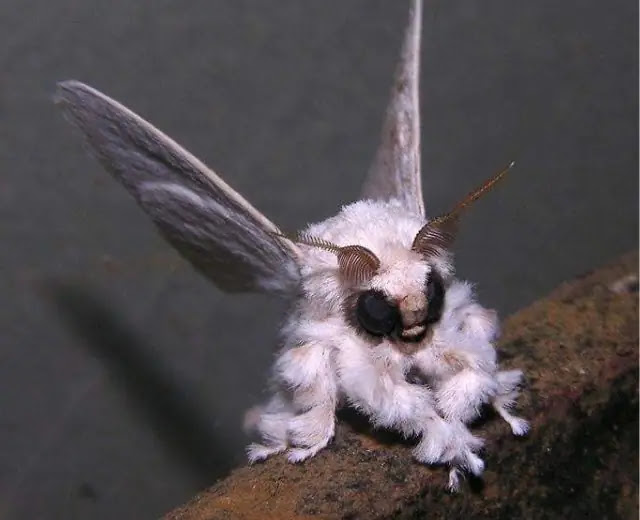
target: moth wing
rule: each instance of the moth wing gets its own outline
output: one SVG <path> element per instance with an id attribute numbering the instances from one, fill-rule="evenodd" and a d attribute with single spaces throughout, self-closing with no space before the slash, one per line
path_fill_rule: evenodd
<path id="1" fill-rule="evenodd" d="M 255 290 L 285 292 L 291 290 L 299 279 L 298 250 L 295 244 L 280 235 L 277 227 L 205 165 L 163 133 L 122 105 L 96 90 L 80 82 L 71 80 L 59 84 L 55 100 L 62 108 L 66 116 L 84 135 L 93 153 L 104 167 L 128 190 L 157 226 L 162 234 L 185 258 L 223 290 L 234 292 Z"/>
<path id="2" fill-rule="evenodd" d="M 400 59 L 395 75 L 390 100 L 388 104 L 379 147 L 362 189 L 363 198 L 387 200 L 392 199 L 399 199 L 408 210 L 424 217 L 424 207 L 421 183 L 420 152 L 419 76 L 420 68 L 420 44 L 422 9 L 422 0 L 413 0 Z"/>

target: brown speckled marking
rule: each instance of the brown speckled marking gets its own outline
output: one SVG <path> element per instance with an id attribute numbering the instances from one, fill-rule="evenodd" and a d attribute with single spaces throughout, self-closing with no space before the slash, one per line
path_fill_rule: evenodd
<path id="1" fill-rule="evenodd" d="M 452 370 L 456 371 L 460 371 L 464 369 L 466 365 L 464 358 L 460 355 L 452 351 L 445 351 L 442 355 L 442 359 L 447 363 Z"/>
<path id="2" fill-rule="evenodd" d="M 427 316 L 427 305 L 426 294 L 422 293 L 418 293 L 405 296 L 397 301 L 397 305 L 401 315 L 403 326 L 406 330 L 410 328 L 423 323 Z"/>
<path id="3" fill-rule="evenodd" d="M 638 270 L 637 252 L 574 282 L 563 285 L 547 297 L 506 320 L 500 350 L 504 368 L 523 368 L 529 386 L 519 401 L 519 414 L 531 419 L 533 430 L 527 439 L 513 438 L 504 422 L 489 414 L 476 430 L 486 439 L 485 459 L 488 465 L 482 482 L 473 482 L 456 496 L 445 493 L 446 470 L 439 468 L 430 469 L 412 461 L 409 445 L 384 432 L 366 431 L 366 424 L 340 421 L 333 445 L 301 465 L 290 465 L 278 456 L 262 464 L 240 468 L 186 505 L 165 516 L 166 520 L 231 520 L 427 518 L 431 519 L 602 518 L 637 518 L 638 488 L 638 293 L 615 293 L 608 288 L 611 282 Z"/>

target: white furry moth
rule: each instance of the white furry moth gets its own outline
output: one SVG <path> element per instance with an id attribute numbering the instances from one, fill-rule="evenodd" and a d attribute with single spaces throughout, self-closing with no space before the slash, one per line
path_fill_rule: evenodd
<path id="1" fill-rule="evenodd" d="M 60 82 L 56 99 L 70 121 L 81 130 L 100 163 L 129 190 L 163 235 L 198 269 L 224 291 L 263 291 L 281 293 L 293 301 L 282 334 L 282 345 L 274 367 L 275 392 L 272 400 L 251 416 L 262 441 L 247 448 L 252 462 L 286 450 L 290 462 L 302 461 L 327 446 L 334 434 L 336 408 L 347 404 L 366 414 L 374 425 L 420 437 L 413 454 L 421 463 L 447 463 L 450 467 L 449 487 L 457 489 L 461 469 L 480 476 L 485 465 L 477 453 L 483 443 L 466 426 L 480 415 L 482 405 L 489 404 L 509 423 L 514 434 L 523 435 L 528 429 L 527 422 L 510 414 L 522 375 L 519 370 L 499 371 L 493 342 L 498 332 L 497 315 L 476 303 L 469 285 L 454 278 L 451 250 L 456 223 L 462 211 L 506 173 L 506 169 L 466 197 L 447 214 L 427 220 L 421 192 L 418 82 L 422 1 L 414 0 L 383 130 L 381 144 L 363 188 L 363 199 L 342 208 L 336 216 L 310 226 L 295 236 L 287 236 L 214 173 L 167 136 L 123 106 L 93 88 L 76 81 Z M 427 384 L 409 382 L 408 372 L 418 372 Z"/>

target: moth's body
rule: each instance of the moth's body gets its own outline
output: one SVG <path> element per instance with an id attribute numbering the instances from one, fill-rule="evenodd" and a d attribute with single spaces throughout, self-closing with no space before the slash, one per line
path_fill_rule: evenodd
<path id="1" fill-rule="evenodd" d="M 287 449 L 289 461 L 297 462 L 314 455 L 328 444 L 334 434 L 335 412 L 341 405 L 350 405 L 368 415 L 376 426 L 395 429 L 408 436 L 423 436 L 414 451 L 417 460 L 428 463 L 451 462 L 477 473 L 482 471 L 483 463 L 475 454 L 482 443 L 463 426 L 479 416 L 482 404 L 491 403 L 510 420 L 516 434 L 526 432 L 526 423 L 507 414 L 505 407 L 510 405 L 522 374 L 518 371 L 498 372 L 493 342 L 498 332 L 496 314 L 475 303 L 470 285 L 452 278 L 453 268 L 446 257 L 425 258 L 410 250 L 413 239 L 426 222 L 418 215 L 410 214 L 396 199 L 385 202 L 366 200 L 344 207 L 337 216 L 307 228 L 304 233 L 341 245 L 360 243 L 377 255 L 381 263 L 379 273 L 363 287 L 346 286 L 336 268 L 336 258 L 332 253 L 311 247 L 305 248 L 301 269 L 300 292 L 282 330 L 283 345 L 276 362 L 273 381 L 276 391 L 274 398 L 262 409 L 252 410 L 250 421 L 262 435 L 264 443 L 250 445 L 249 456 L 252 462 Z M 440 319 L 427 327 L 419 336 L 384 338 L 373 336 L 364 331 L 354 335 L 355 310 L 351 303 L 357 294 L 368 288 L 381 290 L 401 308 L 403 329 L 418 328 L 426 313 L 426 282 L 436 270 L 447 286 Z M 415 384 L 408 380 L 409 373 L 418 373 L 425 384 Z"/>
<path id="2" fill-rule="evenodd" d="M 452 247 L 456 223 L 462 211 L 500 179 L 506 169 L 462 200 L 449 213 L 427 220 L 422 199 L 418 89 L 421 1 L 414 1 L 382 134 L 382 141 L 363 187 L 362 200 L 344 207 L 336 216 L 311 226 L 296 236 L 288 236 L 205 165 L 156 128 L 119 103 L 77 80 L 60 83 L 57 98 L 67 116 L 81 130 L 99 161 L 129 191 L 165 236 L 193 265 L 224 291 L 270 291 L 290 299 L 291 306 L 282 331 L 282 345 L 274 366 L 274 398 L 250 417 L 263 439 L 248 449 L 252 461 L 286 450 L 293 463 L 312 456 L 327 445 L 334 434 L 336 409 L 345 404 L 365 412 L 375 426 L 391 428 L 419 439 L 413 455 L 421 462 L 450 464 L 450 487 L 456 488 L 460 468 L 480 475 L 484 464 L 476 454 L 482 443 L 466 426 L 478 416 L 484 403 L 492 405 L 518 436 L 526 432 L 528 423 L 509 414 L 507 408 L 515 401 L 521 371 L 498 371 L 493 344 L 498 332 L 497 315 L 476 303 L 470 286 L 454 278 Z"/>

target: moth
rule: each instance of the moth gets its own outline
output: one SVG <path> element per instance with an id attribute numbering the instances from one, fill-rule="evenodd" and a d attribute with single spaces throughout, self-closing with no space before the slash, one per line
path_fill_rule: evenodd
<path id="1" fill-rule="evenodd" d="M 283 232 L 204 164 L 148 122 L 114 100 L 79 81 L 60 82 L 55 99 L 69 120 L 78 128 L 100 163 L 129 191 L 165 237 L 198 270 L 225 292 L 262 291 L 281 295 L 290 302 L 273 371 L 273 398 L 248 416 L 261 440 L 247 449 L 251 463 L 285 451 L 290 462 L 301 462 L 325 448 L 334 436 L 337 408 L 348 405 L 367 415 L 375 427 L 388 428 L 418 439 L 412 454 L 424 464 L 445 464 L 450 467 L 448 486 L 455 490 L 464 472 L 480 476 L 485 466 L 478 454 L 483 442 L 468 429 L 485 405 L 492 406 L 518 436 L 527 433 L 528 423 L 509 412 L 518 395 L 523 372 L 517 370 L 499 371 L 494 343 L 500 329 L 496 313 L 477 304 L 471 285 L 455 278 L 452 251 L 458 220 L 468 206 L 503 177 L 508 168 L 493 177 L 444 214 L 427 219 L 423 203 L 420 164 L 419 68 L 422 1 L 413 1 L 378 150 L 363 187 L 361 200 L 345 206 L 334 216 L 292 235 Z"/>

